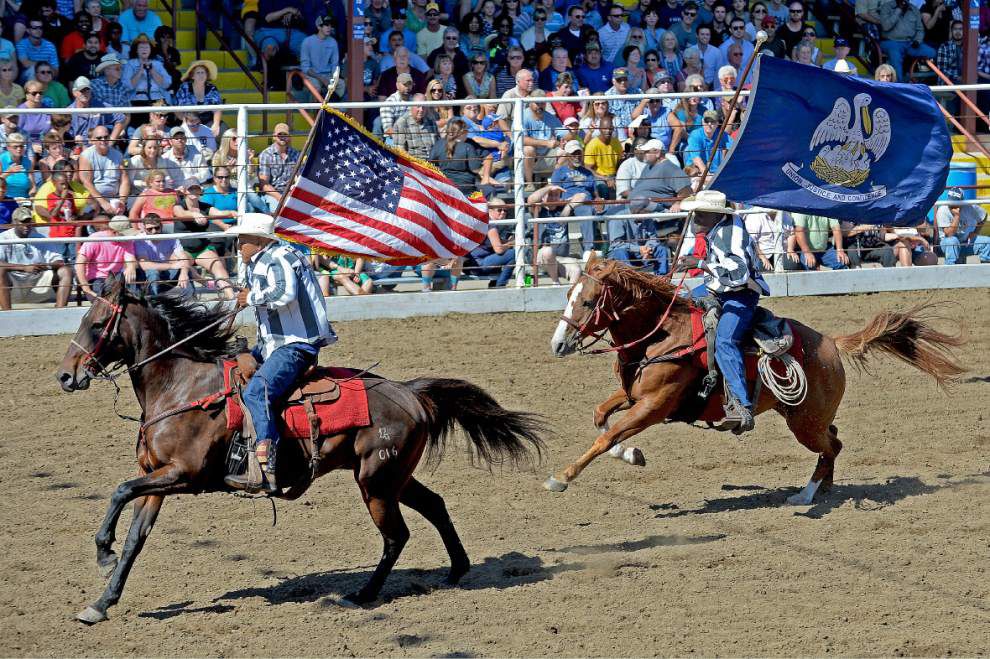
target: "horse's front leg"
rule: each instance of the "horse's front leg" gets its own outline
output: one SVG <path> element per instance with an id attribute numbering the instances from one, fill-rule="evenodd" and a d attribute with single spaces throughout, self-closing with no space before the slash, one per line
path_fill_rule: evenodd
<path id="1" fill-rule="evenodd" d="M 181 481 L 183 473 L 177 466 L 169 464 L 146 475 L 121 483 L 113 493 L 104 519 L 95 537 L 98 566 L 102 577 L 109 578 L 117 566 L 117 557 L 113 549 L 115 538 L 115 530 L 121 514 L 127 503 L 154 490 L 159 494 L 166 494 L 171 492 L 157 492 L 162 488 L 173 487 Z"/>
<path id="2" fill-rule="evenodd" d="M 594 409 L 594 426 L 603 433 L 609 429 L 608 418 L 616 412 L 629 409 L 633 404 L 624 388 L 620 388 Z M 617 442 L 609 451 L 610 456 L 636 466 L 645 466 L 645 456 L 639 448 L 633 447 L 627 449 Z"/>
<path id="3" fill-rule="evenodd" d="M 666 396 L 654 395 L 639 399 L 616 424 L 599 436 L 588 451 L 558 475 L 549 477 L 544 485 L 548 490 L 561 492 L 596 458 L 607 451 L 615 444 L 639 433 L 650 426 L 663 422 L 673 410 L 673 402 Z"/>
<path id="4" fill-rule="evenodd" d="M 76 616 L 79 621 L 88 624 L 93 624 L 106 620 L 108 608 L 119 601 L 128 575 L 134 563 L 154 525 L 164 499 L 161 495 L 150 495 L 135 502 L 134 514 L 122 552 L 120 561 L 101 597 L 93 604 L 85 608 Z"/>

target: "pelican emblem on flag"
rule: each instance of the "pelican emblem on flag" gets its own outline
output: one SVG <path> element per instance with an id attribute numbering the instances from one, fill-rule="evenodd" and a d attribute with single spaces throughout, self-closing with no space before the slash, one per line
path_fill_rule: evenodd
<path id="1" fill-rule="evenodd" d="M 818 126 L 811 139 L 809 151 L 823 144 L 810 167 L 822 181 L 849 188 L 859 187 L 869 176 L 872 165 L 884 155 L 890 142 L 891 134 L 891 123 L 889 115 L 885 109 L 877 108 L 870 114 L 871 95 L 862 92 L 853 97 L 852 108 L 846 98 L 838 97 L 830 114 Z"/>

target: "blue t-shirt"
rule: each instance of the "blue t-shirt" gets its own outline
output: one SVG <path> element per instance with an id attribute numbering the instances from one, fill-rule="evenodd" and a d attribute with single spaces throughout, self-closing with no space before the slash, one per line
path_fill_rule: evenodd
<path id="1" fill-rule="evenodd" d="M 523 128 L 525 136 L 535 139 L 546 140 L 560 136 L 563 130 L 562 124 L 556 116 L 545 111 L 540 119 L 536 118 L 530 110 L 526 108 L 523 118 Z"/>
<path id="2" fill-rule="evenodd" d="M 211 206 L 221 211 L 237 211 L 237 199 L 236 192 L 233 190 L 227 193 L 222 193 L 216 190 L 215 186 L 210 186 L 205 189 L 201 198 L 202 202 Z M 230 219 L 229 223 L 234 222 Z"/>
<path id="3" fill-rule="evenodd" d="M 595 180 L 593 175 L 587 168 L 580 166 L 574 168 L 567 166 L 557 167 L 550 179 L 550 183 L 564 189 L 562 196 L 566 199 L 583 192 L 588 194 L 590 198 L 594 196 L 595 188 Z"/>
<path id="4" fill-rule="evenodd" d="M 148 240 L 146 241 L 137 241 L 135 245 L 135 257 L 140 260 L 143 259 L 158 263 L 163 263 L 171 260 L 173 255 L 178 250 L 179 245 L 177 240 L 158 240 L 154 241 Z"/>
<path id="5" fill-rule="evenodd" d="M 10 198 L 0 199 L 0 225 L 7 225 L 11 224 L 12 213 L 18 208 L 19 204 L 14 200 Z"/>
<path id="6" fill-rule="evenodd" d="M 16 198 L 20 197 L 25 198 L 29 196 L 30 186 L 31 182 L 28 173 L 30 169 L 30 160 L 27 156 L 23 156 L 20 163 L 23 167 L 23 171 L 11 174 L 6 177 L 7 185 L 7 195 L 12 198 Z M 14 163 L 12 155 L 9 151 L 4 151 L 0 156 L 0 171 L 6 172 Z"/>
<path id="7" fill-rule="evenodd" d="M 584 65 L 578 68 L 576 72 L 576 76 L 578 83 L 581 88 L 587 88 L 590 93 L 603 93 L 609 89 L 612 85 L 612 75 L 613 69 L 612 65 L 602 62 L 598 69 L 592 69 Z"/>
<path id="8" fill-rule="evenodd" d="M 687 164 L 697 156 L 706 163 L 711 154 L 715 144 L 715 135 L 708 139 L 703 129 L 696 130 L 689 134 L 685 151 L 685 160 Z M 717 172 L 723 160 L 723 149 L 731 147 L 731 138 L 723 134 L 720 144 L 722 148 L 719 148 L 712 162 L 710 170 L 711 174 Z"/>

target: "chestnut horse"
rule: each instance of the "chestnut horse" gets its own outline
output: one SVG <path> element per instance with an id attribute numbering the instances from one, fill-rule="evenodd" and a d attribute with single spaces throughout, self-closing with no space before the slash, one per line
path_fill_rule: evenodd
<path id="1" fill-rule="evenodd" d="M 544 486 L 552 491 L 562 491 L 597 457 L 650 426 L 669 421 L 694 422 L 705 404 L 697 394 L 707 370 L 694 363 L 689 352 L 692 344 L 691 300 L 677 295 L 677 288 L 668 279 L 649 275 L 613 261 L 592 260 L 569 292 L 565 311 L 550 344 L 553 353 L 560 358 L 580 350 L 585 337 L 609 334 L 618 348 L 615 369 L 622 386 L 594 410 L 594 423 L 601 433 L 588 451 L 560 473 L 549 478 Z M 802 343 L 808 392 L 802 403 L 792 407 L 779 402 L 766 387 L 762 390 L 753 413 L 776 409 L 800 443 L 820 456 L 807 486 L 787 502 L 798 505 L 810 504 L 819 488 L 826 489 L 832 484 L 835 460 L 842 447 L 833 421 L 845 390 L 844 356 L 862 368 L 873 351 L 891 355 L 933 377 L 942 386 L 964 372 L 951 355 L 950 348 L 962 344 L 961 338 L 937 332 L 930 324 L 932 317 L 925 304 L 904 312 L 881 312 L 863 329 L 847 336 L 829 337 L 791 319 L 791 327 Z M 619 409 L 629 411 L 610 427 L 608 418 Z M 720 387 L 711 394 L 721 403 Z"/>
<path id="2" fill-rule="evenodd" d="M 128 575 L 155 522 L 165 496 L 230 490 L 223 482 L 232 431 L 227 430 L 223 396 L 189 407 L 224 389 L 217 360 L 232 353 L 233 330 L 222 322 L 227 312 L 167 296 L 149 299 L 126 291 L 121 279 L 114 279 L 106 296 L 96 299 L 84 317 L 59 368 L 58 381 L 67 393 L 85 388 L 112 364 L 127 365 L 144 420 L 137 447 L 138 477 L 118 485 L 96 538 L 98 569 L 110 581 L 100 598 L 76 617 L 89 625 L 107 619 L 107 609 L 118 602 Z M 315 477 L 337 469 L 351 469 L 367 508 L 384 541 L 383 555 L 367 584 L 345 602 L 359 604 L 374 601 L 410 535 L 398 506 L 402 503 L 425 517 L 439 532 L 452 564 L 446 582 L 455 585 L 471 565 L 441 497 L 411 476 L 424 453 L 438 460 L 455 422 L 467 432 L 474 455 L 490 465 L 505 461 L 517 462 L 540 454 L 542 423 L 533 415 L 505 410 L 481 388 L 460 379 L 422 378 L 403 383 L 367 376 L 365 382 L 372 425 L 323 438 Z M 295 441 L 284 439 L 280 448 L 279 483 L 290 485 L 285 498 L 297 498 L 310 483 L 308 462 Z M 126 503 L 135 501 L 133 518 L 119 560 L 113 549 L 116 525 Z M 157 353 L 198 332 L 199 336 L 157 357 Z M 292 474 L 307 476 L 293 481 Z"/>

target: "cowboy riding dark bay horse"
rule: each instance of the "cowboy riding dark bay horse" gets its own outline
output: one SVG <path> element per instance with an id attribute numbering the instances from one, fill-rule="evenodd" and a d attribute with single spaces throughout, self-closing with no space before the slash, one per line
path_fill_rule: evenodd
<path id="1" fill-rule="evenodd" d="M 280 439 L 277 462 L 272 459 L 271 444 L 263 472 L 247 478 L 227 473 L 242 427 L 231 418 L 244 415 L 236 399 L 242 399 L 261 370 L 243 388 L 235 385 L 237 369 L 245 354 L 230 325 L 233 312 L 166 295 L 149 298 L 127 290 L 121 277 L 108 279 L 105 295 L 94 298 L 60 365 L 57 377 L 64 392 L 87 389 L 94 378 L 111 379 L 128 374 L 142 411 L 136 454 L 140 476 L 122 483 L 115 490 L 96 538 L 98 570 L 110 581 L 100 597 L 76 616 L 87 625 L 106 620 L 108 608 L 119 601 L 127 578 L 155 522 L 166 496 L 250 489 L 292 500 L 302 495 L 316 478 L 338 468 L 352 471 L 368 511 L 382 536 L 384 546 L 380 561 L 366 585 L 342 603 L 356 605 L 374 602 L 410 535 L 398 504 L 416 510 L 438 530 L 451 561 L 447 582 L 455 585 L 471 566 L 442 498 L 412 476 L 422 457 L 439 460 L 454 424 L 462 426 L 474 457 L 487 464 L 522 463 L 540 455 L 542 424 L 534 415 L 503 409 L 486 391 L 462 379 L 420 378 L 402 383 L 344 368 L 344 378 L 306 374 L 324 390 L 359 389 L 350 400 L 362 402 L 362 421 L 330 431 L 322 431 L 324 418 L 313 420 L 309 442 Z M 242 296 L 247 303 L 277 309 L 271 301 L 285 293 L 286 282 L 275 275 L 268 279 L 260 269 L 253 274 L 265 280 Z M 116 527 L 124 507 L 133 500 L 134 514 L 119 559 L 114 550 Z M 258 244 L 257 235 L 271 227 L 242 222 L 252 233 L 244 243 Z M 264 439 L 274 439 L 270 433 L 289 426 L 285 424 L 263 425 Z M 312 330 L 317 337 L 333 334 L 329 326 Z M 312 366 L 316 358 L 306 354 L 298 360 Z M 286 403 L 284 396 L 271 402 L 277 409 Z M 271 255 L 293 261 L 292 255 Z"/>
<path id="2" fill-rule="evenodd" d="M 727 398 L 717 386 L 707 399 L 698 395 L 709 372 L 700 359 L 706 352 L 705 338 L 697 330 L 702 310 L 695 300 L 682 294 L 669 278 L 654 276 L 613 261 L 592 259 L 569 291 L 565 311 L 550 344 L 553 354 L 562 357 L 588 349 L 585 340 L 610 334 L 613 347 L 602 351 L 616 352 L 615 368 L 621 387 L 594 409 L 594 424 L 601 432 L 589 450 L 563 470 L 545 481 L 547 490 L 563 492 L 594 459 L 653 425 L 671 421 L 725 423 L 724 428 L 738 431 L 751 424 L 746 412 L 755 416 L 772 409 L 781 415 L 798 441 L 819 457 L 806 488 L 787 499 L 793 505 L 809 505 L 819 490 L 827 490 L 833 482 L 835 460 L 842 447 L 834 419 L 845 390 L 844 358 L 863 368 L 873 354 L 891 355 L 933 377 L 939 385 L 947 385 L 964 372 L 950 351 L 963 343 L 960 338 L 937 331 L 931 324 L 936 318 L 929 303 L 902 312 L 886 311 L 877 315 L 862 331 L 832 338 L 794 320 L 787 320 L 794 339 L 792 351 L 806 376 L 807 395 L 788 404 L 779 399 L 769 387 L 758 388 L 744 413 L 733 416 L 733 391 Z M 627 412 L 611 425 L 608 418 L 621 409 Z M 640 454 L 625 461 L 643 463 Z M 719 255 L 707 256 L 709 267 Z"/>

